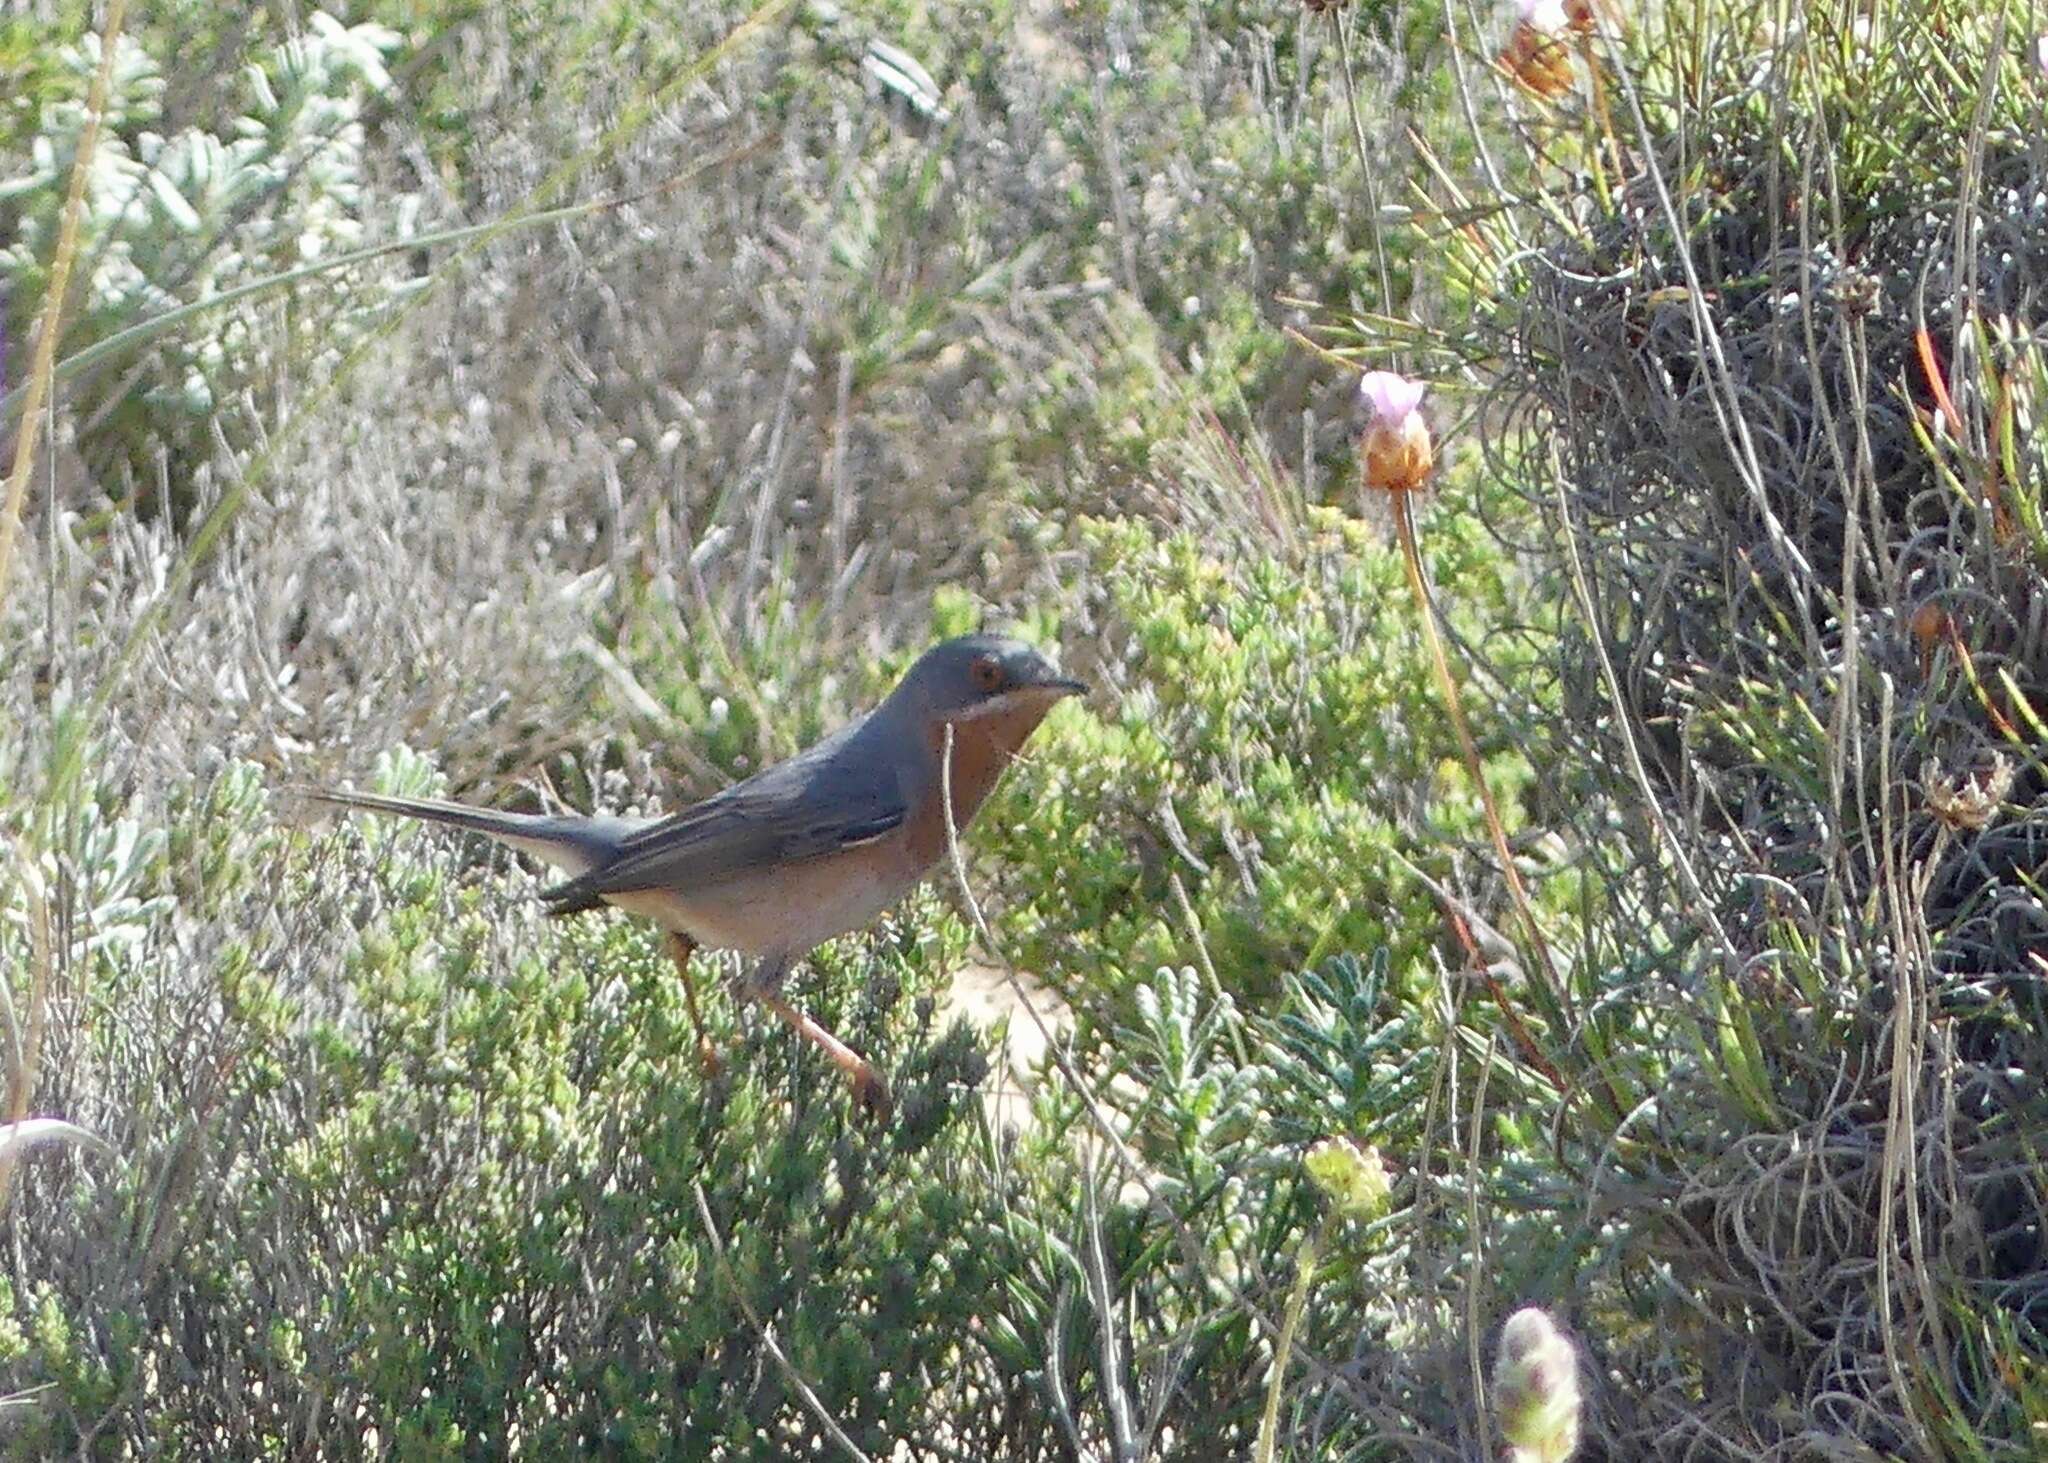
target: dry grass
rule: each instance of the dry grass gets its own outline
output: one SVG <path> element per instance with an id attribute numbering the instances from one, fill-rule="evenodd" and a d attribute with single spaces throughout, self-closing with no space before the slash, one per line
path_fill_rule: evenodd
<path id="1" fill-rule="evenodd" d="M 1611 999 L 1654 988 L 1695 1057 L 1638 1108 L 1587 1185 L 1588 1214 L 1638 1230 L 1659 1333 L 1609 1353 L 1632 1379 L 1610 1425 L 1623 1455 L 1806 1457 L 1848 1438 L 1916 1456 L 2024 1456 L 2008 1421 L 2025 1393 L 1989 1335 L 2048 1317 L 2039 1261 L 2045 1177 L 2024 1136 L 2041 1117 L 2028 1088 L 2048 1061 L 2035 872 L 2048 795 L 2025 725 L 2048 691 L 2038 536 L 2012 504 L 2042 481 L 2032 425 L 2043 363 L 2026 326 L 2048 287 L 2037 214 L 2044 186 L 2037 82 L 2014 73 L 2008 12 L 1961 19 L 1935 6 L 1892 11 L 1874 28 L 1821 8 L 1755 45 L 1725 23 L 1653 22 L 1635 54 L 1656 57 L 1617 102 L 1629 170 L 1600 190 L 1556 200 L 1567 237 L 1500 266 L 1513 305 L 1497 319 L 1496 468 L 1549 516 L 1552 561 L 1571 567 L 1578 616 L 1556 659 L 1567 714 L 1551 728 L 1552 759 L 1585 772 L 1608 796 L 1558 813 L 1597 862 L 1613 956 L 1639 964 Z M 1673 90 L 1681 73 L 1733 98 L 1745 77 L 1764 81 L 1716 122 L 1710 151 Z M 1885 120 L 1912 108 L 1949 121 L 1884 151 Z M 1799 1421 L 1759 1418 L 1758 1396 L 1812 1398 Z M 1989 786 L 1966 827 L 1940 803 Z M 1937 43 L 1952 63 L 1928 76 L 1921 61 Z"/>

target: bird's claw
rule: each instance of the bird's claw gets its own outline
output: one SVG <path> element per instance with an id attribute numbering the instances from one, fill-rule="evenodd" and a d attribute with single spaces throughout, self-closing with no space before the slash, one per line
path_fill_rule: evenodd
<path id="1" fill-rule="evenodd" d="M 852 1096 L 857 1114 L 881 1124 L 886 1124 L 894 1114 L 893 1096 L 888 1082 L 870 1066 L 865 1064 L 849 1073 Z"/>

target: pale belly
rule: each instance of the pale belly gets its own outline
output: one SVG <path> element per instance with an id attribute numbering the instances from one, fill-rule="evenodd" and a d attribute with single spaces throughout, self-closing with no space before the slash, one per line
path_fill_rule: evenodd
<path id="1" fill-rule="evenodd" d="M 864 927 L 914 888 L 922 874 L 898 850 L 868 847 L 833 857 L 807 860 L 763 873 L 685 890 L 637 891 L 604 896 L 608 903 L 690 937 L 704 947 L 735 950 L 752 956 L 801 955 L 832 937 Z"/>

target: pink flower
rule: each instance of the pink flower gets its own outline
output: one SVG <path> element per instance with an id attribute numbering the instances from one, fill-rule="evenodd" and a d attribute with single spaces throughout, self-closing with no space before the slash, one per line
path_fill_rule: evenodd
<path id="1" fill-rule="evenodd" d="M 2048 34 L 2043 34 L 2036 39 L 2034 50 L 2037 69 L 2048 79 Z"/>
<path id="2" fill-rule="evenodd" d="M 1359 386 L 1360 398 L 1372 408 L 1373 418 L 1366 428 L 1363 446 L 1364 481 L 1367 487 L 1389 492 L 1419 491 L 1434 467 L 1432 440 L 1418 408 L 1427 389 L 1426 383 L 1384 370 L 1364 373 Z"/>
<path id="3" fill-rule="evenodd" d="M 1418 409 L 1427 389 L 1426 383 L 1388 371 L 1371 371 L 1361 377 L 1359 389 L 1361 398 L 1372 407 L 1375 425 L 1398 429 Z"/>
<path id="4" fill-rule="evenodd" d="M 1515 0 L 1520 23 L 1539 34 L 1554 35 L 1568 28 L 1569 20 L 1563 0 Z"/>

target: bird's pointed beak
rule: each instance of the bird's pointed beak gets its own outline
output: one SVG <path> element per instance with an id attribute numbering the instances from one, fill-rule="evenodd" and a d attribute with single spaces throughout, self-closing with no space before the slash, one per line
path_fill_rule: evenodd
<path id="1" fill-rule="evenodd" d="M 1087 683 L 1070 677 L 1062 676 L 1048 668 L 1045 673 L 1034 683 L 1036 688 L 1054 693 L 1058 697 L 1085 695 L 1090 689 Z"/>

